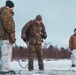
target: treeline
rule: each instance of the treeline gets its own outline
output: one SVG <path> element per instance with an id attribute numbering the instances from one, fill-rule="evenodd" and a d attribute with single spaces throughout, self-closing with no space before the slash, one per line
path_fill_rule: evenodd
<path id="1" fill-rule="evenodd" d="M 56 45 L 55 47 L 52 45 L 51 45 L 47 48 L 44 47 L 43 50 L 43 58 L 46 59 L 66 59 L 64 58 L 69 59 L 70 57 L 70 52 L 68 48 L 65 49 L 64 47 L 58 48 Z M 13 48 L 12 54 L 13 52 L 12 56 L 12 60 L 22 59 L 23 61 L 27 59 L 28 59 L 28 54 L 29 56 L 28 52 L 28 48 L 25 48 L 21 46 L 19 48 L 17 45 L 14 47 Z M 35 54 L 35 58 L 36 60 L 36 56 Z"/>
<path id="2" fill-rule="evenodd" d="M 56 46 L 51 45 L 47 48 L 44 47 L 43 50 L 43 58 L 46 59 L 66 59 L 64 58 L 69 59 L 70 57 L 70 52 L 68 48 L 65 49 L 64 47 L 59 48 Z M 22 47 L 23 46 L 18 47 L 16 44 L 14 48 L 13 46 L 12 55 L 12 60 L 16 60 L 21 59 L 22 61 L 26 61 L 24 60 L 28 59 L 28 54 L 29 56 L 28 52 L 28 48 Z M 36 60 L 36 56 L 35 54 L 35 58 Z M 1 52 L 0 54 L 1 56 Z"/>

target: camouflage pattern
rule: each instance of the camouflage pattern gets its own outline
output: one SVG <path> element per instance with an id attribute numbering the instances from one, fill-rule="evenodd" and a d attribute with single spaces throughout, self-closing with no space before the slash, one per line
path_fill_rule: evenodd
<path id="1" fill-rule="evenodd" d="M 4 7 L 0 8 L 0 40 L 10 40 L 10 39 L 13 40 L 14 39 L 15 40 L 15 24 L 13 19 L 13 14 L 12 14 L 12 11 L 8 8 L 5 5 Z M 4 28 L 1 26 L 4 25 L 5 28 L 6 28 L 7 32 L 4 30 Z M 7 32 L 9 32 L 7 33 Z M 8 34 L 8 33 L 10 33 Z"/>
<path id="2" fill-rule="evenodd" d="M 26 39 L 27 42 L 29 42 L 29 58 L 28 69 L 33 69 L 33 63 L 35 52 L 37 55 L 38 61 L 39 69 L 43 68 L 42 69 L 44 68 L 43 60 L 43 56 L 42 43 L 43 38 L 40 36 L 42 35 L 46 37 L 47 37 L 47 34 L 45 30 L 44 24 L 42 22 L 39 26 L 36 22 L 35 24 L 35 20 L 32 20 L 27 23 L 25 25 L 22 29 L 22 33 L 21 38 L 23 39 L 28 37 L 27 36 L 29 36 L 29 39 L 28 40 Z M 26 36 L 27 31 L 28 30 L 29 30 L 28 35 L 27 34 Z"/>
<path id="3" fill-rule="evenodd" d="M 40 70 L 40 68 L 44 68 L 43 59 L 43 52 L 42 45 L 40 44 L 36 44 L 30 43 L 29 46 L 29 58 L 28 69 L 33 69 L 33 62 L 35 54 L 37 55 L 38 62 L 39 68 Z"/>
<path id="4" fill-rule="evenodd" d="M 22 34 L 21 37 L 22 39 L 27 37 L 26 34 L 27 30 L 29 30 L 28 36 L 29 34 L 29 40 L 26 41 L 29 41 L 29 43 L 40 44 L 42 43 L 42 41 L 41 35 L 48 37 L 47 36 L 47 34 L 45 30 L 44 24 L 42 23 L 39 25 L 34 22 L 36 21 L 32 21 L 32 20 L 26 24 L 25 25 L 22 30 Z"/>
<path id="5" fill-rule="evenodd" d="M 1 64 L 0 62 L 1 66 L 0 69 L 1 67 L 0 71 L 2 71 L 6 72 L 10 71 L 10 65 L 12 53 L 12 45 L 15 41 L 15 24 L 13 18 L 13 13 L 8 7 L 4 6 L 5 7 L 0 8 L 0 42 L 1 56 Z"/>

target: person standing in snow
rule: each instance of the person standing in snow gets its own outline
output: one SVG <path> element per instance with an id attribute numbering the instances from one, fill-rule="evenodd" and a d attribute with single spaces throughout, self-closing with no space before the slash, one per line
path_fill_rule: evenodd
<path id="1" fill-rule="evenodd" d="M 37 15 L 36 17 L 37 18 L 26 23 L 22 29 L 22 31 L 21 38 L 22 38 L 24 42 L 26 42 L 27 45 L 29 42 L 29 49 L 28 47 L 29 57 L 28 66 L 28 70 L 31 71 L 33 70 L 33 63 L 35 52 L 37 54 L 39 69 L 40 70 L 44 70 L 43 57 L 42 43 L 42 39 L 46 39 L 47 35 L 47 33 L 46 33 L 44 24 L 43 24 L 41 15 Z"/>
<path id="2" fill-rule="evenodd" d="M 0 72 L 1 73 L 5 73 L 10 72 L 10 65 L 12 52 L 12 48 L 13 42 L 14 44 L 16 39 L 15 38 L 15 24 L 13 18 L 14 12 L 13 11 L 14 7 L 14 3 L 12 1 L 8 0 L 6 1 L 6 5 L 0 8 L 0 42 L 1 56 L 1 64 L 0 69 L 1 67 Z"/>
<path id="3" fill-rule="evenodd" d="M 71 67 L 75 67 L 76 65 L 76 61 L 75 63 L 76 59 L 76 29 L 74 29 L 74 34 L 70 37 L 69 42 L 69 47 L 71 51 L 71 59 L 72 63 Z"/>

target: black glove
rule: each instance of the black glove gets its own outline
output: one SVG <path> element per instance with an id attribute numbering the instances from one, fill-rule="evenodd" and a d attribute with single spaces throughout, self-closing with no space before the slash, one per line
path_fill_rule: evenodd
<path id="1" fill-rule="evenodd" d="M 26 42 L 26 38 L 23 38 L 23 41 Z"/>
<path id="2" fill-rule="evenodd" d="M 71 50 L 70 52 L 70 56 L 72 54 Z"/>
<path id="3" fill-rule="evenodd" d="M 48 36 L 41 35 L 41 38 L 46 39 L 47 37 Z"/>

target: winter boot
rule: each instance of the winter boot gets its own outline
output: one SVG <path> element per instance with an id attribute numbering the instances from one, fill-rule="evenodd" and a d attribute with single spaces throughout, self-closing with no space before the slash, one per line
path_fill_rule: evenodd
<path id="1" fill-rule="evenodd" d="M 33 66 L 29 66 L 28 69 L 30 71 L 34 70 L 33 69 Z"/>
<path id="2" fill-rule="evenodd" d="M 44 68 L 43 67 L 39 67 L 39 70 L 44 70 Z"/>
<path id="3" fill-rule="evenodd" d="M 10 70 L 9 73 L 15 74 L 17 73 L 13 70 Z"/>
<path id="4" fill-rule="evenodd" d="M 9 72 L 0 71 L 0 74 L 8 74 Z"/>
<path id="5" fill-rule="evenodd" d="M 27 70 L 31 71 L 34 69 L 31 68 Z"/>
<path id="6" fill-rule="evenodd" d="M 39 68 L 39 70 L 44 70 L 44 68 Z"/>
<path id="7" fill-rule="evenodd" d="M 43 66 L 39 66 L 39 70 L 44 70 L 44 67 Z"/>
<path id="8" fill-rule="evenodd" d="M 74 63 L 73 65 L 72 63 L 71 67 L 75 67 Z"/>
<path id="9" fill-rule="evenodd" d="M 44 66 L 43 65 L 39 65 L 39 70 L 44 70 Z"/>
<path id="10" fill-rule="evenodd" d="M 7 72 L 3 71 L 0 71 L 0 74 L 7 74 L 12 73 L 10 74 L 15 74 L 17 73 L 13 70 L 11 70 Z"/>

